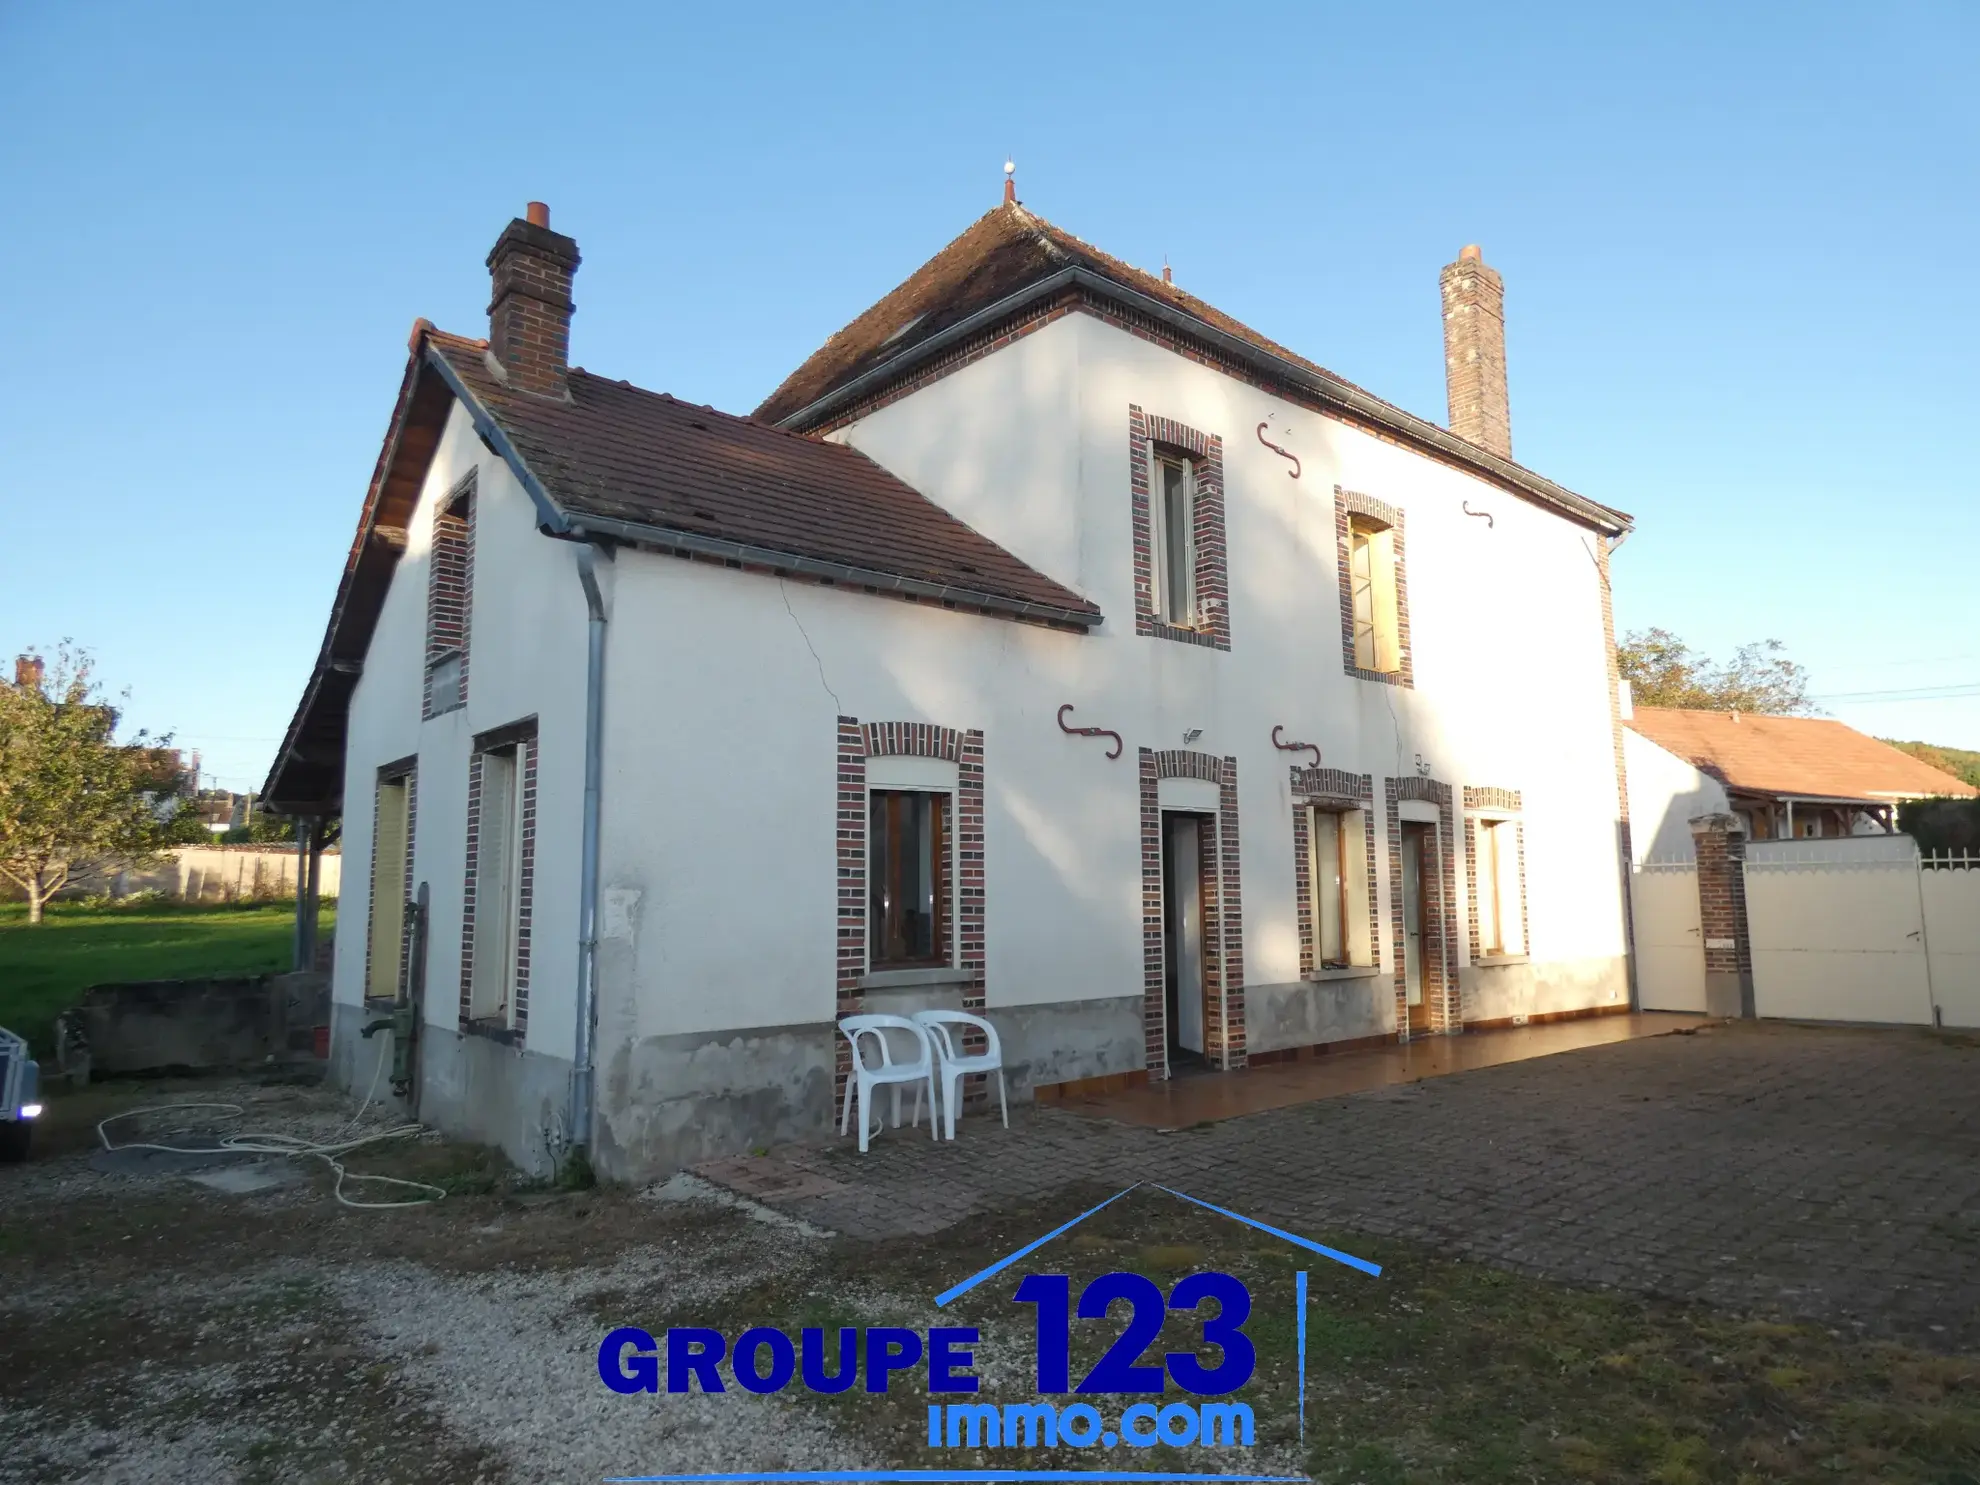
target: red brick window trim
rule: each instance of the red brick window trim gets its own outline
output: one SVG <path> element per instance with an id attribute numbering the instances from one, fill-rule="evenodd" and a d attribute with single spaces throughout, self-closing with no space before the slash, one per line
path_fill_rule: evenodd
<path id="1" fill-rule="evenodd" d="M 1190 750 L 1138 750 L 1143 878 L 1144 1023 L 1145 1065 L 1152 1079 L 1169 1077 L 1160 783 L 1163 778 L 1191 778 L 1218 785 L 1218 807 L 1212 828 L 1199 831 L 1199 876 L 1205 887 L 1202 930 L 1206 990 L 1205 1055 L 1212 1064 L 1229 1070 L 1245 1066 L 1247 1057 L 1240 846 L 1236 759 Z"/>
<path id="2" fill-rule="evenodd" d="M 459 1028 L 520 1044 L 526 1036 L 532 951 L 533 880 L 538 768 L 537 720 L 532 717 L 477 736 L 470 756 L 459 994 Z"/>
<path id="3" fill-rule="evenodd" d="M 1405 512 L 1373 497 L 1336 486 L 1334 491 L 1339 593 L 1344 666 L 1350 676 L 1413 689 L 1413 660 L 1408 599 Z M 1393 648 L 1393 668 L 1358 663 Z M 1374 655 L 1358 654 L 1363 632 L 1371 633 Z"/>
<path id="4" fill-rule="evenodd" d="M 1423 996 L 1429 1035 L 1462 1030 L 1462 1002 L 1457 976 L 1456 885 L 1453 792 L 1448 784 L 1426 777 L 1386 778 L 1385 784 L 1393 975 L 1399 1040 L 1409 1040 L 1403 876 L 1403 821 L 1399 805 L 1407 799 L 1435 804 L 1439 818 L 1428 834 L 1423 873 L 1425 884 L 1421 932 Z"/>
<path id="5" fill-rule="evenodd" d="M 1289 770 L 1293 808 L 1293 844 L 1301 977 L 1310 977 L 1329 969 L 1378 965 L 1380 939 L 1372 776 L 1316 766 L 1295 766 Z M 1319 900 L 1314 887 L 1315 860 L 1312 835 L 1314 811 L 1345 815 L 1351 812 L 1360 813 L 1360 860 L 1358 868 L 1348 851 L 1345 886 L 1341 928 L 1342 956 L 1336 961 L 1323 961 L 1320 956 Z M 1357 957 L 1347 920 L 1365 913 L 1366 949 Z"/>
<path id="6" fill-rule="evenodd" d="M 1469 959 L 1474 964 L 1531 953 L 1528 926 L 1522 797 L 1519 790 L 1468 786 L 1463 789 L 1465 866 L 1469 890 L 1467 921 Z M 1497 942 L 1489 944 L 1484 917 L 1488 910 L 1499 914 Z M 1480 873 L 1489 869 L 1492 874 L 1488 882 Z"/>
<path id="7" fill-rule="evenodd" d="M 468 696 L 470 623 L 472 600 L 476 473 L 472 470 L 448 491 L 434 517 L 429 555 L 423 720 L 464 707 Z"/>
<path id="8" fill-rule="evenodd" d="M 870 803 L 867 761 L 876 757 L 907 756 L 944 760 L 957 765 L 957 783 L 943 864 L 943 889 L 954 909 L 952 964 L 963 974 L 962 1008 L 980 1014 L 986 1001 L 984 798 L 984 736 L 981 730 L 964 730 L 917 722 L 860 722 L 856 717 L 840 716 L 837 721 L 837 793 L 836 826 L 837 880 L 836 1013 L 841 1018 L 864 1009 L 863 983 L 870 969 L 868 876 Z M 849 1051 L 842 1036 L 838 1041 L 834 1109 L 850 1068 Z"/>
<path id="9" fill-rule="evenodd" d="M 1171 419 L 1148 414 L 1138 405 L 1129 405 L 1131 500 L 1135 599 L 1135 634 L 1226 650 L 1231 648 L 1222 440 Z M 1190 473 L 1190 536 L 1193 549 L 1193 623 L 1177 624 L 1164 619 L 1157 608 L 1162 586 L 1155 563 L 1164 543 L 1156 525 L 1155 482 L 1165 455 L 1187 461 Z"/>

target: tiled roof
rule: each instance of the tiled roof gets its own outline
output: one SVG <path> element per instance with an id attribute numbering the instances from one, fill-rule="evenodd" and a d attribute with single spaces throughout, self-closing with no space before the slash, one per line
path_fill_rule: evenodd
<path id="1" fill-rule="evenodd" d="M 1435 444 L 1440 457 L 1451 457 L 1534 498 L 1611 530 L 1627 529 L 1631 518 L 1563 488 L 1380 399 L 1156 275 L 1132 267 L 1012 202 L 986 213 L 895 288 L 826 341 L 755 410 L 756 419 L 781 424 L 888 362 L 912 363 L 914 350 L 980 313 L 1072 267 L 1234 341 L 1269 364 L 1302 372 L 1334 399 L 1409 440 Z"/>
<path id="2" fill-rule="evenodd" d="M 1717 778 L 1733 789 L 1760 793 L 1865 800 L 1980 794 L 1973 786 L 1835 720 L 1695 710 L 1637 707 L 1628 725 L 1641 736 Z"/>
<path id="3" fill-rule="evenodd" d="M 907 279 L 825 343 L 756 409 L 756 418 L 779 422 L 864 372 L 1033 283 L 1070 266 L 1078 266 L 1139 293 L 1154 297 L 1262 350 L 1347 386 L 1352 385 L 1153 274 L 1134 268 L 1017 205 L 1009 203 L 986 213 Z"/>
<path id="4" fill-rule="evenodd" d="M 611 521 L 739 548 L 825 562 L 885 578 L 903 578 L 967 605 L 977 596 L 1055 614 L 1062 622 L 1097 623 L 1101 613 L 1090 601 L 1032 568 L 913 489 L 857 450 L 576 370 L 569 375 L 569 402 L 514 391 L 492 370 L 482 343 L 429 330 L 428 342 L 499 425 L 556 505 L 573 520 Z"/>

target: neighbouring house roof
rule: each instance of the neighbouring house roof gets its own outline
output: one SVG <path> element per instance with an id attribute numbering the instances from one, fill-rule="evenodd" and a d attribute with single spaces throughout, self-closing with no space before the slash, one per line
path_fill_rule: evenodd
<path id="1" fill-rule="evenodd" d="M 1435 424 L 1393 406 L 1153 274 L 1133 268 L 1012 202 L 986 213 L 888 294 L 827 340 L 755 410 L 755 418 L 789 427 L 818 427 L 860 398 L 901 381 L 964 340 L 1036 309 L 1060 295 L 1087 296 L 1151 316 L 1238 361 L 1288 394 L 1366 422 L 1547 507 L 1613 534 L 1630 529 L 1630 516 L 1588 500 Z"/>
<path id="2" fill-rule="evenodd" d="M 446 334 L 421 321 L 415 328 L 407 369 L 366 498 L 317 662 L 263 790 L 269 807 L 291 814 L 331 814 L 341 809 L 343 753 L 348 707 L 435 448 L 455 400 L 464 403 L 480 436 L 503 457 L 537 506 L 541 527 L 553 535 L 604 537 L 958 609 L 1084 630 L 1102 621 L 1098 606 L 1019 560 L 851 447 L 704 408 L 573 368 L 568 402 L 512 390 L 494 367 L 482 341 Z"/>
<path id="3" fill-rule="evenodd" d="M 1834 720 L 1638 706 L 1627 725 L 1643 737 L 1721 781 L 1731 790 L 1774 795 L 1887 803 L 1895 799 L 1980 795 L 1980 790 L 1901 751 Z"/>

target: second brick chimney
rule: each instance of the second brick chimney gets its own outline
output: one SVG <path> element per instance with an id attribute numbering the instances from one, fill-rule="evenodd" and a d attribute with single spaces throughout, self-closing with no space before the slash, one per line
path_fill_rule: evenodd
<path id="1" fill-rule="evenodd" d="M 1479 246 L 1464 246 L 1458 260 L 1442 269 L 1441 282 L 1450 431 L 1508 460 L 1511 455 L 1503 308 L 1504 288 L 1500 274 L 1483 262 Z"/>
<path id="2" fill-rule="evenodd" d="M 570 289 L 580 258 L 574 239 L 550 230 L 548 206 L 531 201 L 525 218 L 512 219 L 487 257 L 492 283 L 489 345 L 491 354 L 505 371 L 511 385 L 525 391 L 560 398 L 567 396 L 570 321 L 574 310 Z"/>

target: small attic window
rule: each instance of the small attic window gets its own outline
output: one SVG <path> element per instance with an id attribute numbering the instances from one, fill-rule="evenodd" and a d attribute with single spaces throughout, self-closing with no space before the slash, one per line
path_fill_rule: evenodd
<path id="1" fill-rule="evenodd" d="M 904 337 L 925 318 L 925 314 L 916 314 L 903 323 L 892 332 L 880 343 L 884 346 L 890 345 Z"/>

